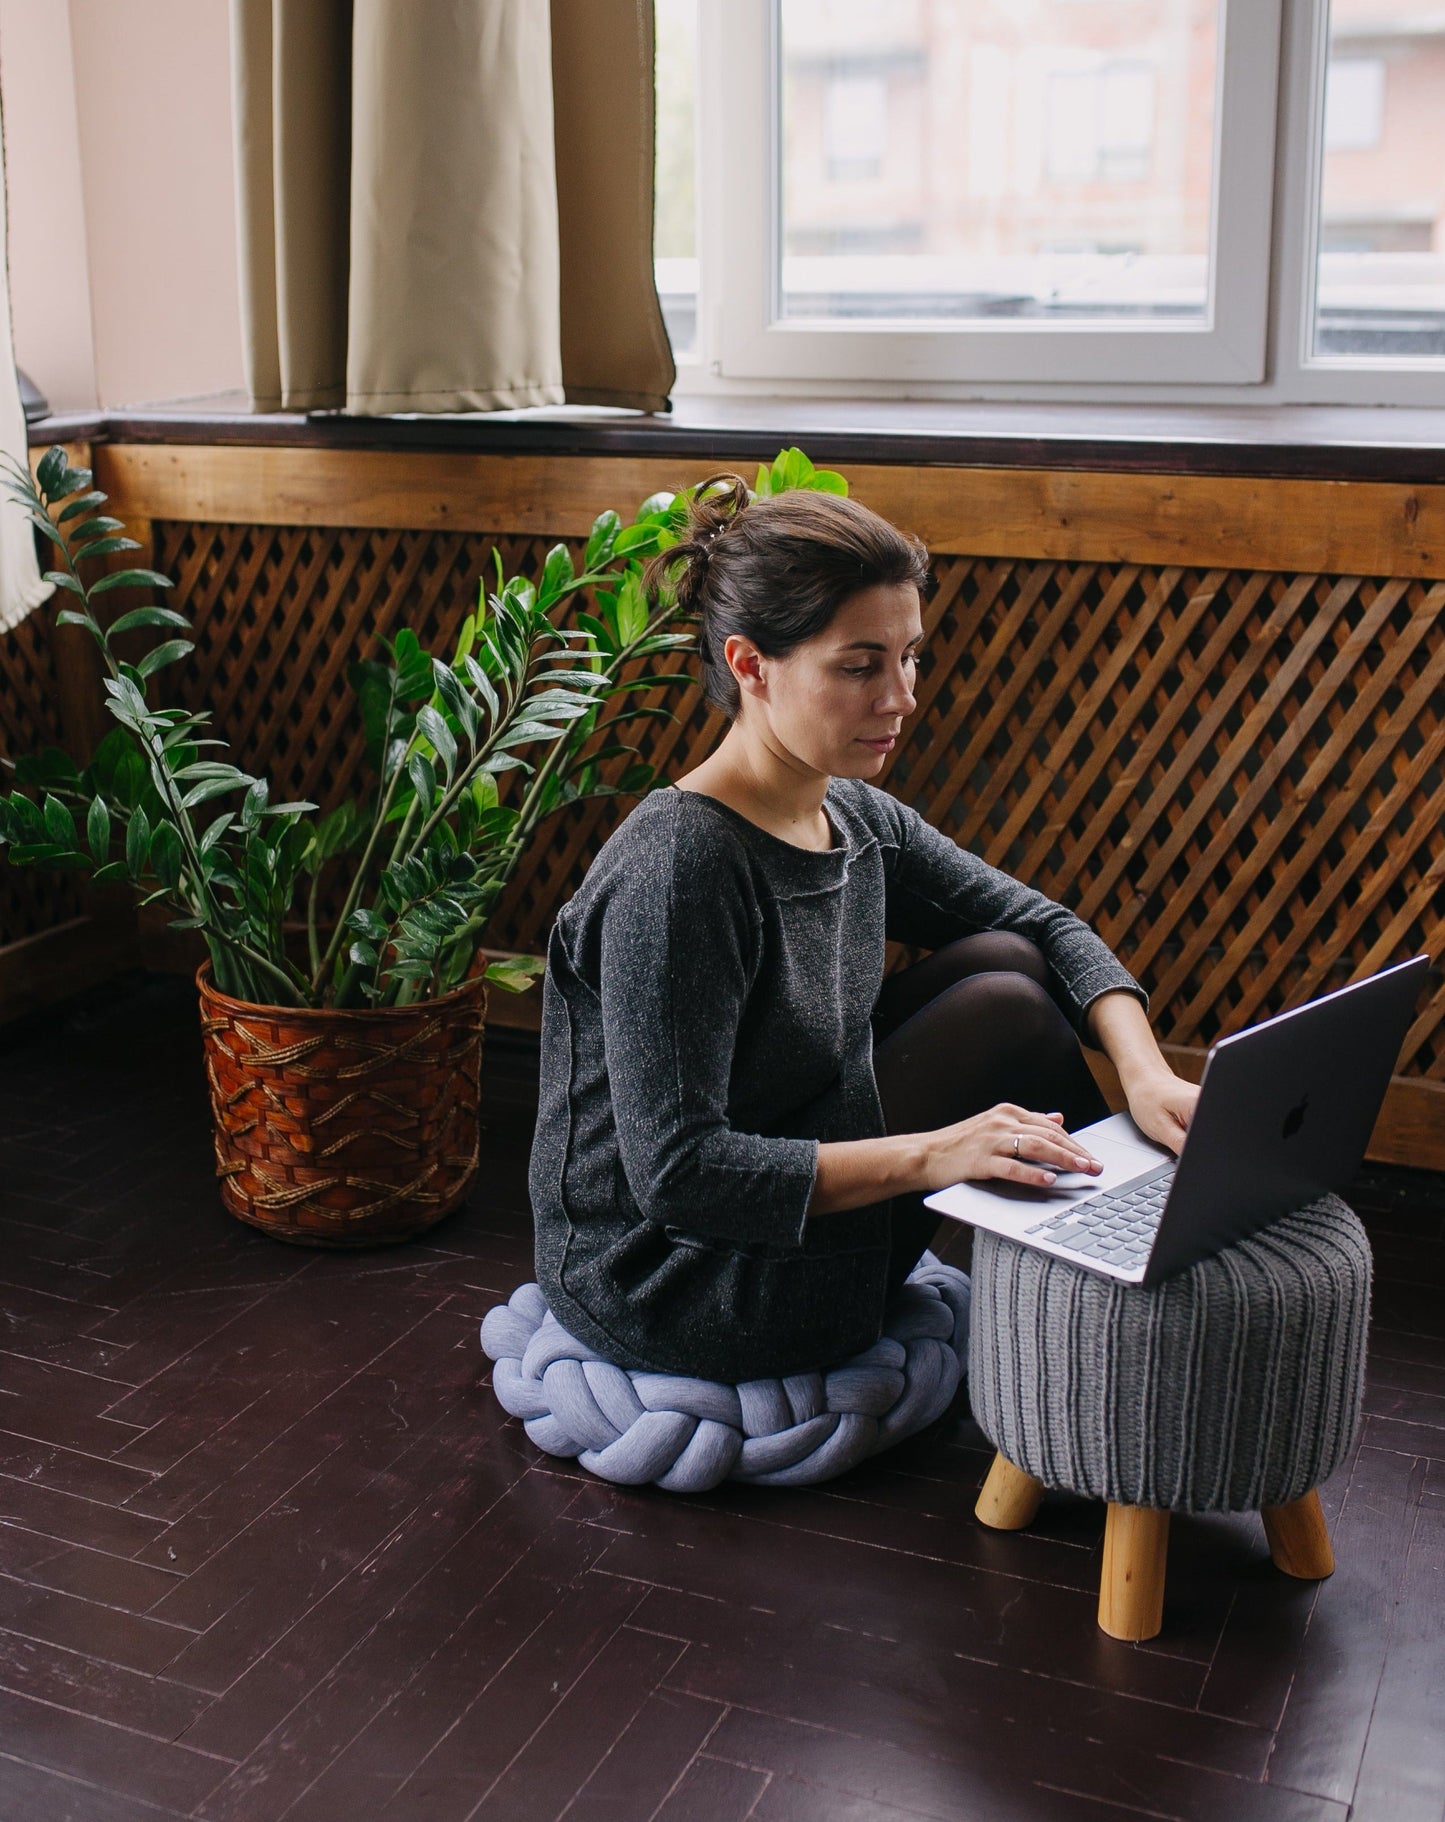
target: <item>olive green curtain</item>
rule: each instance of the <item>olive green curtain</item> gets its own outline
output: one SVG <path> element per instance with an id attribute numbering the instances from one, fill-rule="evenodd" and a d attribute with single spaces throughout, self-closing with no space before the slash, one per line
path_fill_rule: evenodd
<path id="1" fill-rule="evenodd" d="M 343 409 L 356 414 L 481 411 L 576 401 L 665 409 L 674 371 L 652 276 L 653 26 L 647 0 L 499 0 L 231 0 L 243 324 L 249 387 L 255 409 Z"/>

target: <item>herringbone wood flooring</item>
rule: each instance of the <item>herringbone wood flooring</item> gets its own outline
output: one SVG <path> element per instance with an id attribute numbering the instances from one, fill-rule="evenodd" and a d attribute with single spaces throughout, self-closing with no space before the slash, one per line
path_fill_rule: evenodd
<path id="1" fill-rule="evenodd" d="M 1445 1802 L 1445 1647 L 1445 1184 L 1411 1172 L 1371 1172 L 1354 1197 L 1372 1227 L 1379 1267 L 1367 1422 L 1354 1461 L 1323 1490 L 1340 1567 L 1318 1590 L 1275 1574 L 1254 1518 L 1175 1521 L 1164 1635 L 1143 1648 L 1112 1643 L 1094 1627 L 1102 1510 L 1053 1497 L 1028 1535 L 996 1536 L 970 1517 L 989 1453 L 965 1409 L 878 1464 L 815 1492 L 730 1491 L 694 1500 L 607 1488 L 537 1454 L 491 1399 L 475 1327 L 529 1269 L 527 1053 L 493 1048 L 486 1071 L 485 1173 L 469 1208 L 419 1245 L 349 1256 L 283 1248 L 225 1218 L 216 1202 L 192 997 L 181 982 L 133 979 L 5 1040 L 0 1069 L 0 1817 L 5 1822 L 231 1822 L 493 1818 L 692 1822 L 889 1822 L 896 1818 L 1345 1818 L 1438 1822 Z"/>

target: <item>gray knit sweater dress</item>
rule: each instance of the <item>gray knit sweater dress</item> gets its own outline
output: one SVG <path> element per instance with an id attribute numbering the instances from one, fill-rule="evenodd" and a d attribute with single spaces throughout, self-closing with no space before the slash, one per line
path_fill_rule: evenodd
<path id="1" fill-rule="evenodd" d="M 825 1367 L 873 1343 L 881 1329 L 890 1232 L 889 1203 L 807 1219 L 819 1142 L 879 1137 L 885 1129 L 873 1071 L 870 1016 L 883 981 L 886 938 L 936 948 L 972 932 L 1003 928 L 1031 938 L 1045 954 L 1078 1027 L 1091 1000 L 1114 988 L 1144 995 L 1110 950 L 1071 912 L 972 856 L 883 791 L 857 780 L 834 780 L 825 799 L 836 845 L 818 853 L 775 838 L 714 798 L 667 787 L 645 798 L 606 843 L 552 930 L 544 985 L 540 1105 L 530 1168 L 538 1279 L 551 1311 L 565 1327 L 619 1365 L 736 1381 Z"/>

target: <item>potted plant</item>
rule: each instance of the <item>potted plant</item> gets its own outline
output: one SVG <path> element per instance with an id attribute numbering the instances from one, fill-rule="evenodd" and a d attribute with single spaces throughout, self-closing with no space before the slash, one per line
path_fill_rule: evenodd
<path id="1" fill-rule="evenodd" d="M 481 1034 L 487 985 L 523 992 L 543 967 L 538 957 L 486 958 L 486 924 L 536 831 L 552 814 L 592 797 L 644 793 L 660 782 L 629 737 L 640 721 L 673 713 L 645 695 L 692 681 L 660 666 L 692 640 L 670 600 L 650 612 L 640 583 L 643 560 L 679 538 L 691 491 L 651 496 L 627 524 L 611 509 L 595 519 L 578 571 L 565 545 L 552 547 L 536 579 L 504 575 L 501 560 L 444 656 L 430 655 L 405 627 L 349 669 L 365 731 L 369 787 L 324 814 L 307 802 L 273 802 L 270 781 L 231 764 L 206 712 L 151 706 L 153 681 L 193 650 L 184 614 L 153 602 L 106 617 L 115 590 L 170 588 L 165 575 L 113 564 L 138 546 L 104 510 L 106 497 L 57 445 L 30 472 L 11 464 L 4 485 L 58 553 L 59 623 L 84 627 L 99 648 L 106 705 L 116 723 L 84 766 L 60 749 L 2 761 L 15 786 L 0 802 L 0 842 L 14 862 L 88 871 L 97 882 L 122 880 L 175 912 L 171 927 L 199 931 L 209 954 L 197 977 L 223 1202 L 232 1213 L 280 1238 L 339 1247 L 410 1238 L 455 1209 L 475 1177 Z M 790 449 L 758 472 L 759 493 L 801 487 L 846 492 L 845 482 Z M 146 634 L 160 638 L 132 662 L 125 654 Z"/>

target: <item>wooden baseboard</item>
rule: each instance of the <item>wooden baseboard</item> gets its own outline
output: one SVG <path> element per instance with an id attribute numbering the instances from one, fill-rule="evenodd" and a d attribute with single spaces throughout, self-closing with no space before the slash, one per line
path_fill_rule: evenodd
<path id="1" fill-rule="evenodd" d="M 0 947 L 0 1025 L 7 1024 L 95 985 L 138 963 L 135 932 L 130 920 L 99 914 L 72 919 L 51 929 Z"/>
<path id="2" fill-rule="evenodd" d="M 1366 1152 L 1371 1161 L 1445 1172 L 1445 1085 L 1421 1078 L 1394 1077 Z M 1085 1053 L 1106 1100 L 1115 1112 L 1126 1106 L 1118 1078 L 1106 1056 L 1091 1049 Z M 1166 1045 L 1161 1046 L 1170 1065 L 1181 1075 L 1196 1082 L 1201 1077 L 1207 1052 L 1201 1048 Z"/>

